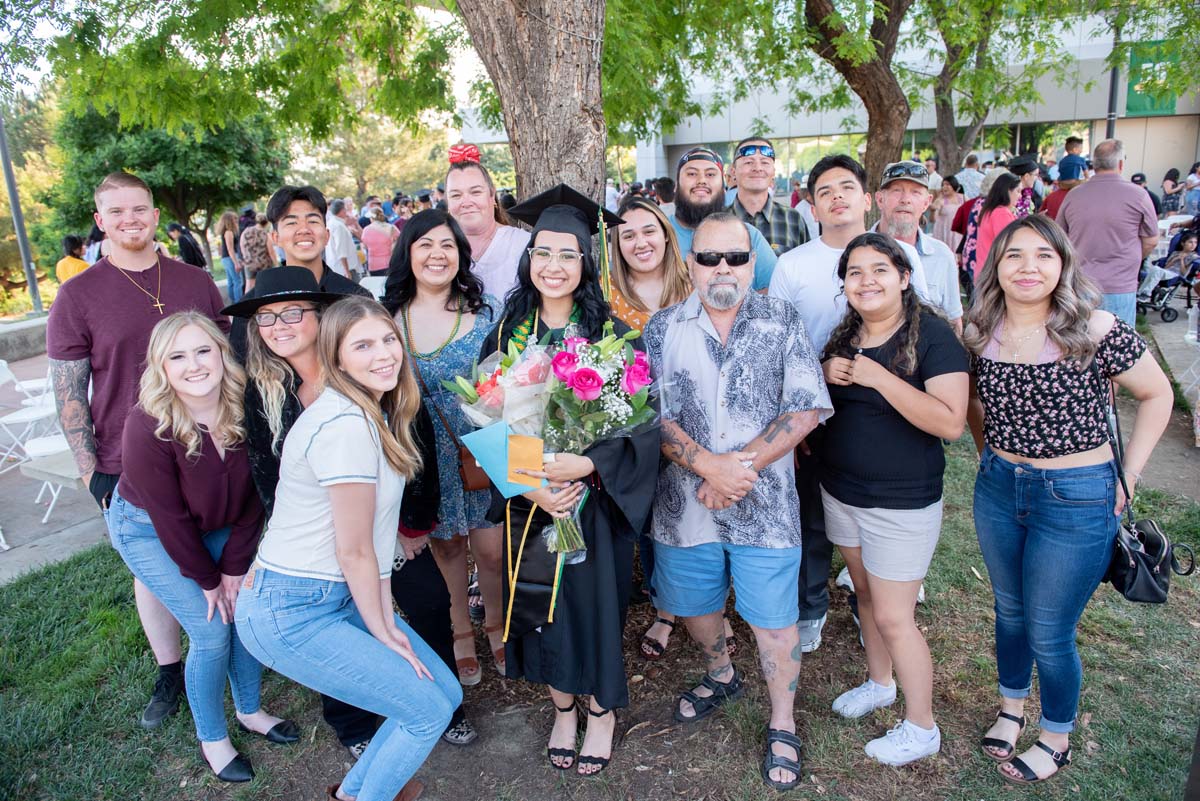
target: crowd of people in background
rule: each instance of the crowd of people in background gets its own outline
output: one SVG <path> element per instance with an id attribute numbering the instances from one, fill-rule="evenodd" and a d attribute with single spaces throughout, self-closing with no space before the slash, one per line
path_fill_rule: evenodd
<path id="1" fill-rule="evenodd" d="M 852 155 L 829 154 L 780 188 L 771 140 L 750 136 L 735 145 L 729 163 L 712 147 L 681 153 L 673 177 L 604 188 L 603 207 L 565 186 L 510 204 L 471 144 L 454 146 L 443 183 L 413 197 L 329 198 L 315 187 L 281 186 L 264 208 L 222 213 L 214 230 L 229 303 L 195 260 L 205 250 L 182 221 L 167 228 L 180 260 L 155 241 L 159 218 L 148 186 L 128 173 L 113 173 L 95 191 L 98 237 L 64 239 L 64 283 L 51 309 L 47 340 L 63 431 L 134 580 L 138 612 L 160 671 L 140 724 L 155 729 L 187 697 L 204 761 L 222 781 L 249 781 L 254 768 L 229 740 L 222 700 L 228 678 L 239 726 L 281 746 L 299 740 L 298 726 L 261 708 L 258 687 L 263 665 L 321 694 L 323 717 L 355 762 L 327 796 L 338 801 L 414 800 L 423 789 L 414 776 L 439 740 L 464 747 L 478 738 L 462 700 L 487 669 L 545 686 L 555 709 L 545 751 L 549 766 L 591 777 L 609 768 L 629 695 L 621 646 L 637 558 L 656 620 L 639 641 L 642 658 L 661 659 L 680 621 L 701 647 L 702 679 L 692 688 L 660 688 L 676 722 L 691 726 L 745 692 L 730 615 L 749 624 L 768 695 L 760 776 L 773 789 L 795 788 L 804 772 L 795 701 L 804 655 L 822 647 L 834 545 L 846 564 L 863 646 L 863 681 L 825 699 L 845 719 L 905 701 L 898 725 L 863 746 L 882 765 L 904 765 L 939 753 L 938 673 L 914 613 L 942 531 L 945 445 L 970 430 L 980 457 L 973 516 L 995 599 L 995 710 L 980 709 L 980 748 L 1014 784 L 1042 783 L 1069 765 L 1082 681 L 1075 627 L 1104 574 L 1124 505 L 1103 413 L 1115 383 L 1139 402 L 1122 466 L 1133 492 L 1172 411 L 1172 387 L 1132 325 L 1140 268 L 1160 236 L 1150 190 L 1124 179 L 1123 143 L 1105 139 L 1084 159 L 1077 139 L 1055 165 L 1022 155 L 993 165 L 973 154 L 953 173 L 932 159 L 892 162 L 873 181 Z M 608 325 L 645 353 L 653 376 L 673 388 L 658 427 L 551 458 L 529 476 L 547 483 L 509 500 L 473 478 L 461 439 L 473 429 L 445 384 L 491 354 L 600 336 Z M 539 583 L 509 568 L 514 540 L 579 513 L 588 558 L 564 567 L 554 618 L 507 620 L 515 604 L 545 604 Z M 1198 216 L 1178 234 L 1162 269 L 1176 275 L 1195 266 Z M 1183 180 L 1167 175 L 1160 205 L 1196 209 L 1199 164 Z M 1036 664 L 1041 702 L 1037 737 L 1019 751 Z M 611 272 L 611 292 L 602 287 L 599 247 Z M 184 682 L 179 627 L 190 639 Z M 374 293 L 362 283 L 367 274 L 385 279 Z M 593 244 L 604 217 L 609 239 Z"/>

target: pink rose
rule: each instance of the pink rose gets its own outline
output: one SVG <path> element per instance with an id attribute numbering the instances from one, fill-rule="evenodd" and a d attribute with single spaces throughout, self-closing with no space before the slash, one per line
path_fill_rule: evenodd
<path id="1" fill-rule="evenodd" d="M 641 365 L 649 369 L 649 362 L 647 354 L 643 351 L 635 351 L 634 362 L 635 365 Z"/>
<path id="2" fill-rule="evenodd" d="M 567 382 L 568 386 L 572 389 L 578 399 L 585 402 L 595 400 L 600 396 L 604 381 L 600 374 L 592 368 L 576 368 Z"/>
<path id="3" fill-rule="evenodd" d="M 569 383 L 572 376 L 576 371 L 579 359 L 577 355 L 571 351 L 564 350 L 557 353 L 552 359 L 551 366 L 555 376 L 561 381 L 565 383 Z"/>
<path id="4" fill-rule="evenodd" d="M 563 342 L 563 346 L 565 350 L 575 354 L 579 346 L 589 344 L 587 339 L 583 337 L 566 337 Z"/>
<path id="5" fill-rule="evenodd" d="M 635 362 L 634 364 L 626 366 L 621 381 L 621 386 L 623 390 L 632 396 L 636 394 L 644 387 L 651 383 L 650 373 L 648 364 Z"/>

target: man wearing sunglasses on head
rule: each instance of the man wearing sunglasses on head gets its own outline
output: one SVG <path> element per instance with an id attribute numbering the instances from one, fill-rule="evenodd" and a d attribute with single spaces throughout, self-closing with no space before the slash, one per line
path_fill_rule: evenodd
<path id="1" fill-rule="evenodd" d="M 737 182 L 736 194 L 728 209 L 740 219 L 756 228 L 764 237 L 778 256 L 808 241 L 808 232 L 802 215 L 797 211 L 775 202 L 770 191 L 775 179 L 775 151 L 770 142 L 762 137 L 750 137 L 739 142 L 734 151 L 734 170 Z"/>
<path id="2" fill-rule="evenodd" d="M 793 449 L 833 409 L 816 355 L 799 315 L 789 302 L 749 292 L 755 261 L 745 224 L 729 212 L 718 212 L 700 222 L 686 260 L 694 290 L 686 300 L 653 316 L 644 336 L 655 378 L 678 388 L 676 403 L 666 402 L 662 410 L 662 453 L 666 458 L 657 482 L 652 527 L 656 565 L 652 580 L 659 609 L 684 619 L 691 637 L 703 646 L 706 671 L 699 685 L 683 692 L 674 703 L 673 717 L 684 724 L 701 720 L 744 692 L 743 677 L 730 660 L 722 619 L 730 586 L 734 587 L 736 610 L 754 632 L 769 696 L 770 713 L 760 774 L 768 785 L 784 791 L 801 781 L 801 743 L 795 734 L 794 701 L 800 666 L 797 604 L 802 532 L 793 472 Z"/>
<path id="3" fill-rule="evenodd" d="M 723 159 L 712 150 L 704 147 L 695 147 L 684 153 L 677 164 L 675 212 L 669 217 L 677 235 L 680 252 L 686 254 L 691 248 L 694 233 L 701 221 L 712 214 L 724 211 L 726 207 Z M 769 285 L 776 262 L 776 254 L 761 233 L 750 224 L 744 223 L 750 237 L 751 250 L 755 253 L 753 287 L 755 291 L 765 291 Z"/>
<path id="4" fill-rule="evenodd" d="M 833 330 L 845 315 L 847 304 L 841 280 L 838 276 L 838 262 L 848 242 L 866 231 L 866 215 L 872 205 L 866 184 L 866 173 L 861 164 L 846 154 L 824 156 L 812 169 L 807 180 L 815 217 L 821 226 L 821 236 L 781 256 L 770 284 L 770 296 L 789 300 L 800 314 L 818 354 L 823 351 Z M 819 649 L 829 603 L 828 583 L 833 549 L 825 534 L 824 514 L 819 481 L 818 441 L 824 431 L 818 427 L 796 453 L 796 485 L 799 494 L 803 552 L 800 571 L 800 648 L 805 654 Z M 923 300 L 930 297 L 921 258 L 912 244 L 899 243 L 913 265 L 911 284 Z"/>

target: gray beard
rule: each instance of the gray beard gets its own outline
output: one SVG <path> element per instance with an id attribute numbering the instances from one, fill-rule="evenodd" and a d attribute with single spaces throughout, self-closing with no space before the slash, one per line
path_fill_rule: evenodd
<path id="1" fill-rule="evenodd" d="M 917 224 L 913 222 L 892 221 L 886 225 L 886 232 L 894 238 L 901 239 L 907 239 L 915 235 L 917 230 Z"/>
<path id="2" fill-rule="evenodd" d="M 729 310 L 741 302 L 745 296 L 747 287 L 743 287 L 727 284 L 720 284 L 706 288 L 705 293 L 705 304 L 719 311 Z"/>

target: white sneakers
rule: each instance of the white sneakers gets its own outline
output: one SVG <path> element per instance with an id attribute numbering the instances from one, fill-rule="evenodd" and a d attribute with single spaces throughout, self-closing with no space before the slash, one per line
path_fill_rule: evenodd
<path id="1" fill-rule="evenodd" d="M 932 730 L 921 729 L 905 719 L 891 729 L 882 737 L 870 741 L 864 748 L 866 754 L 881 763 L 893 766 L 900 766 L 938 753 L 940 749 L 940 731 L 936 725 Z"/>
<path id="2" fill-rule="evenodd" d="M 842 694 L 833 702 L 832 709 L 843 717 L 854 719 L 862 717 L 877 709 L 889 706 L 895 702 L 897 697 L 897 688 L 895 683 L 885 687 L 869 679 L 864 683 Z"/>
<path id="3" fill-rule="evenodd" d="M 797 625 L 799 636 L 799 646 L 802 653 L 812 653 L 820 647 L 822 640 L 822 631 L 827 619 L 827 615 L 822 615 L 819 619 L 810 621 L 799 621 Z"/>

